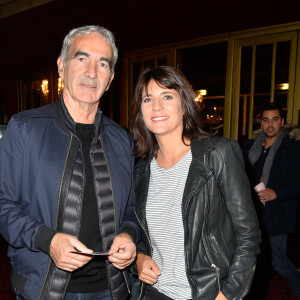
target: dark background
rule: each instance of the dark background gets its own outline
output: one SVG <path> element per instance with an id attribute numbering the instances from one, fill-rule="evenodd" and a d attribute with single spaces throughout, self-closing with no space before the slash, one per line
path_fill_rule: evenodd
<path id="1" fill-rule="evenodd" d="M 75 0 L 56 0 L 51 2 L 0 20 L 0 114 L 5 114 L 9 116 L 17 112 L 17 95 L 16 80 L 21 77 L 37 71 L 56 67 L 56 62 L 64 37 L 70 29 L 83 25 L 96 24 L 106 27 L 115 33 L 117 45 L 121 54 L 129 51 L 218 34 L 292 22 L 300 21 L 300 0 L 275 1 L 221 0 L 214 1 L 192 0 L 155 0 L 151 1 L 135 0 L 87 0 L 83 1 Z M 121 65 L 119 61 L 116 71 L 120 72 Z"/>

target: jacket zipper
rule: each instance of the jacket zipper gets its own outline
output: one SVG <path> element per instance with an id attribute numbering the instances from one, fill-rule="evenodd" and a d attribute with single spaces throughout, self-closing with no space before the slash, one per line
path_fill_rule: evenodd
<path id="1" fill-rule="evenodd" d="M 108 165 L 106 156 L 105 151 L 105 149 L 100 135 L 99 134 L 99 139 L 101 143 L 103 149 L 103 153 L 107 167 L 107 168 L 109 175 L 110 179 L 111 187 L 113 187 L 112 185 L 111 176 L 110 170 Z M 114 219 L 115 235 L 117 234 L 116 216 L 115 211 L 115 201 L 113 188 L 112 189 L 112 193 L 113 205 Z M 128 289 L 128 285 L 123 271 L 122 273 L 129 293 L 130 293 L 130 289 Z M 110 282 L 109 278 L 107 278 L 108 280 L 109 290 L 110 288 Z M 108 268 L 108 264 L 106 264 L 106 269 Z M 101 239 L 102 237 L 101 231 L 100 229 Z M 107 273 L 108 275 L 108 272 Z"/>
<path id="2" fill-rule="evenodd" d="M 61 198 L 61 194 L 62 184 L 65 172 L 67 162 L 69 155 L 72 142 L 72 135 L 71 135 L 68 149 L 65 161 L 62 175 L 60 184 L 59 195 L 57 206 L 56 223 L 56 229 L 57 227 L 58 217 L 59 209 Z M 41 295 L 45 285 L 46 281 L 50 268 L 52 260 L 50 257 L 50 261 L 48 265 L 48 269 L 43 283 L 42 288 L 40 292 L 38 300 L 39 299 L 41 299 Z"/>
<path id="3" fill-rule="evenodd" d="M 185 249 L 185 265 L 187 278 L 191 287 L 191 291 L 192 289 L 192 285 L 193 287 L 192 281 L 188 275 L 188 262 L 187 258 L 188 254 L 186 250 L 187 248 L 188 247 L 184 247 Z M 187 200 L 187 201 L 191 201 L 189 200 L 197 193 L 199 189 L 198 189 L 192 194 L 191 194 Z M 188 207 L 187 207 L 185 215 L 187 216 L 188 213 L 190 209 L 191 203 L 188 203 Z M 207 182 L 206 180 L 203 185 L 201 187 L 205 185 Z M 185 234 L 184 236 L 184 240 L 186 238 Z M 192 292 L 193 294 L 193 291 Z"/>
<path id="4" fill-rule="evenodd" d="M 130 295 L 131 293 L 130 288 L 127 281 L 125 274 L 125 271 L 121 272 L 123 273 L 124 278 L 128 292 L 129 292 Z"/>
<path id="5" fill-rule="evenodd" d="M 227 266 L 229 267 L 229 262 L 225 255 L 219 246 L 219 245 L 215 237 L 211 232 L 210 234 L 211 238 L 218 251 L 221 255 Z"/>
<path id="6" fill-rule="evenodd" d="M 246 283 L 244 291 L 241 296 L 240 299 L 243 299 L 247 293 L 248 287 L 251 282 L 251 280 L 253 277 L 253 275 L 255 271 L 256 266 L 255 264 L 252 268 L 252 271 L 249 277 L 248 278 L 247 283 Z"/>
<path id="7" fill-rule="evenodd" d="M 144 227 L 144 225 L 143 227 L 137 215 L 136 210 L 134 210 L 135 214 L 140 226 L 143 230 L 145 233 L 148 240 L 149 245 L 150 249 L 150 255 L 152 259 L 152 248 L 151 244 L 150 239 L 147 232 Z M 141 299 L 144 283 L 143 281 L 140 289 L 140 293 L 138 297 L 138 300 L 140 300 Z"/>
<path id="8" fill-rule="evenodd" d="M 103 150 L 104 157 L 106 162 L 109 175 L 110 179 L 111 186 L 113 187 L 112 183 L 111 178 L 112 178 L 111 175 L 110 170 L 108 165 L 106 156 L 105 151 L 104 145 L 102 141 L 101 136 L 99 136 L 99 140 L 100 139 Z M 117 233 L 116 217 L 115 208 L 115 201 L 113 188 L 112 189 L 113 203 L 114 219 L 115 233 Z"/>
<path id="9" fill-rule="evenodd" d="M 212 268 L 216 270 L 218 278 L 218 283 L 219 291 L 221 290 L 220 283 L 220 275 L 219 273 L 220 269 L 214 264 L 211 256 L 207 247 L 206 241 L 204 235 L 204 231 L 206 215 L 207 205 L 207 200 L 208 202 L 207 195 L 207 187 L 205 184 L 204 189 L 204 197 L 205 201 L 204 210 L 204 219 L 201 234 L 202 239 L 205 250 L 205 251 L 210 262 Z M 206 162 L 206 158 L 207 154 L 204 154 L 204 158 L 203 160 L 205 164 Z"/>

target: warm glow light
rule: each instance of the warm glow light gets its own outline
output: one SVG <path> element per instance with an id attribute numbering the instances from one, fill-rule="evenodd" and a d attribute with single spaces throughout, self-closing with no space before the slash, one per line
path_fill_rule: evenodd
<path id="1" fill-rule="evenodd" d="M 194 100 L 198 102 L 202 102 L 203 100 L 201 95 L 198 95 L 197 98 L 196 96 Z"/>
<path id="2" fill-rule="evenodd" d="M 42 93 L 46 96 L 47 96 L 49 92 L 48 87 L 48 80 L 46 79 L 41 81 L 43 82 L 42 83 L 41 87 L 42 89 Z"/>
<path id="3" fill-rule="evenodd" d="M 58 78 L 58 95 L 60 95 L 64 87 L 64 84 L 62 79 L 60 78 Z"/>
<path id="4" fill-rule="evenodd" d="M 282 84 L 277 84 L 275 85 L 275 89 L 282 90 L 288 90 L 289 88 L 289 83 L 280 83 Z"/>
<path id="5" fill-rule="evenodd" d="M 207 95 L 207 90 L 205 89 L 200 89 L 202 90 L 197 90 L 196 92 L 198 95 L 205 96 Z"/>
<path id="6" fill-rule="evenodd" d="M 207 90 L 203 89 L 201 90 L 197 90 L 195 91 L 196 95 L 195 99 L 194 100 L 198 102 L 203 102 L 203 96 L 207 95 Z"/>

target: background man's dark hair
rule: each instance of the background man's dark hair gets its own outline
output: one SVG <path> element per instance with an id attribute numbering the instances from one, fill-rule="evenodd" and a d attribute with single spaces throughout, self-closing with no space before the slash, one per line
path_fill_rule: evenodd
<path id="1" fill-rule="evenodd" d="M 284 117 L 283 114 L 282 108 L 278 104 L 274 103 L 268 103 L 264 105 L 261 110 L 261 117 L 264 111 L 269 111 L 278 110 L 280 114 L 281 119 L 282 118 Z"/>

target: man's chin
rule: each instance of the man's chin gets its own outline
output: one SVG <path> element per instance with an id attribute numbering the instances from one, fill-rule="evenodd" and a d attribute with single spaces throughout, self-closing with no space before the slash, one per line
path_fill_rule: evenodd
<path id="1" fill-rule="evenodd" d="M 272 138 L 277 137 L 278 133 L 266 133 L 265 131 L 265 136 L 269 138 Z"/>
<path id="2" fill-rule="evenodd" d="M 100 96 L 98 99 L 97 95 L 84 94 L 79 97 L 79 101 L 84 103 L 91 104 L 97 104 L 99 102 Z"/>

